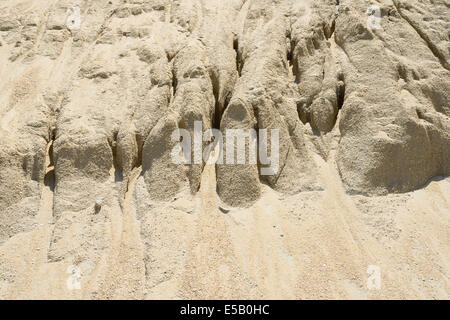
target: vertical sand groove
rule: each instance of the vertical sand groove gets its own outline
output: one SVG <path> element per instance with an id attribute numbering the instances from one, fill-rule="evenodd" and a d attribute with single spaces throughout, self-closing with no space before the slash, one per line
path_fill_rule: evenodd
<path id="1" fill-rule="evenodd" d="M 117 221 L 115 222 L 121 224 L 120 229 L 120 237 L 114 244 L 111 250 L 112 254 L 111 258 L 108 262 L 108 269 L 106 273 L 105 280 L 100 291 L 100 297 L 110 299 L 142 299 L 145 277 L 145 269 L 143 259 L 143 251 L 138 222 L 135 217 L 135 209 L 133 203 L 134 192 L 137 180 L 141 173 L 141 168 L 134 168 L 130 175 L 126 193 L 122 202 L 121 222 Z"/>
<path id="2" fill-rule="evenodd" d="M 31 289 L 32 285 L 35 280 L 34 276 L 38 273 L 40 268 L 47 262 L 47 257 L 52 231 L 51 225 L 53 217 L 54 179 L 54 169 L 50 156 L 53 140 L 48 143 L 46 150 L 45 169 L 46 184 L 42 184 L 37 226 L 30 234 L 29 246 L 26 248 L 27 253 L 23 252 L 23 268 L 22 272 L 23 276 L 16 282 L 11 290 L 8 299 L 16 299 L 39 298 L 33 296 Z"/>

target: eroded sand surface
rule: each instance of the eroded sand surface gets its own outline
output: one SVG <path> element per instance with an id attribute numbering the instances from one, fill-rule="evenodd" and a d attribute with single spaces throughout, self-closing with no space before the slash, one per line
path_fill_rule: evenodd
<path id="1" fill-rule="evenodd" d="M 450 9 L 447 0 L 339 0 L 84 0 L 2 0 L 0 10 L 0 299 L 338 299 L 449 299 L 450 272 Z M 261 175 L 262 164 L 226 165 L 178 165 L 171 162 L 172 131 L 183 128 L 193 133 L 195 121 L 201 121 L 204 129 L 279 129 L 280 167 L 274 176 Z M 68 27 L 68 7 L 80 7 L 81 29 Z M 369 266 L 380 268 L 381 289 L 368 288 Z M 378 5 L 380 16 L 378 28 L 366 23 L 378 15 L 369 6 Z"/>

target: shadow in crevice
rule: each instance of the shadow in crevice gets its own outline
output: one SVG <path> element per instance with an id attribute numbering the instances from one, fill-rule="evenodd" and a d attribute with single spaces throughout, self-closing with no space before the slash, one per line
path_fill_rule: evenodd
<path id="1" fill-rule="evenodd" d="M 55 186 L 55 171 L 53 167 L 52 169 L 47 172 L 44 178 L 44 185 L 50 188 L 51 191 L 54 192 Z"/>

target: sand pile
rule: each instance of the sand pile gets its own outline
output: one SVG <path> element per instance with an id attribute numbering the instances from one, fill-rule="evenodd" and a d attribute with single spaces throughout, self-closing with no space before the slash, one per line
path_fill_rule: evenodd
<path id="1" fill-rule="evenodd" d="M 5 0 L 0 3 L 0 269 L 0 298 L 152 299 L 171 298 L 247 298 L 262 299 L 353 298 L 450 298 L 450 85 L 450 9 L 446 0 L 314 0 L 51 0 Z M 173 162 L 174 151 L 181 140 L 202 152 L 211 140 L 198 135 L 198 125 L 202 132 L 223 132 L 223 149 L 202 157 L 192 156 L 190 164 Z M 224 157 L 238 148 L 226 131 L 241 130 L 252 133 L 244 145 L 260 154 L 254 162 L 249 152 L 237 164 L 205 162 L 210 156 Z M 262 140 L 271 152 L 271 163 L 261 160 Z M 184 133 L 184 138 L 173 139 L 173 132 Z"/>

